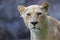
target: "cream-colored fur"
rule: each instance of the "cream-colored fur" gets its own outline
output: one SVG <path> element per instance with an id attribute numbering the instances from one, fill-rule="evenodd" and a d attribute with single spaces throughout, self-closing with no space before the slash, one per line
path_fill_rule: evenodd
<path id="1" fill-rule="evenodd" d="M 27 7 L 20 5 L 18 5 L 18 9 L 21 15 L 21 17 L 23 17 L 25 24 L 30 30 L 30 31 L 31 36 L 30 34 L 31 38 L 30 40 L 60 40 L 60 25 L 59 21 L 56 21 L 58 20 L 52 17 L 47 15 L 49 6 L 49 3 L 47 2 L 45 2 L 40 5 L 31 5 Z M 33 25 L 32 22 L 37 22 L 36 25 Z"/>

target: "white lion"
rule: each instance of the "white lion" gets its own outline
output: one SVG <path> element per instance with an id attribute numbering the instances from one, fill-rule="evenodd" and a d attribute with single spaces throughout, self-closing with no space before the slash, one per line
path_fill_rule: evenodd
<path id="1" fill-rule="evenodd" d="M 23 17 L 25 24 L 30 30 L 31 38 L 31 40 L 60 40 L 60 25 L 59 21 L 56 21 L 58 20 L 52 17 L 47 15 L 48 13 L 49 3 L 47 2 L 45 2 L 40 5 L 31 5 L 27 7 L 20 5 L 18 5 L 18 9 L 21 15 L 21 17 Z"/>

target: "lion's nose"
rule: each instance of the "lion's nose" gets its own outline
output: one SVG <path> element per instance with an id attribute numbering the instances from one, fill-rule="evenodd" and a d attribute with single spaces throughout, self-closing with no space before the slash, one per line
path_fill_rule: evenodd
<path id="1" fill-rule="evenodd" d="M 35 25 L 39 22 L 31 22 L 31 24 Z"/>

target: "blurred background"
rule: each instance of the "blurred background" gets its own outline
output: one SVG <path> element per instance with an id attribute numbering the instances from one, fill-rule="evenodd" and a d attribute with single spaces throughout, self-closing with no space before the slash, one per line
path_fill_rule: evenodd
<path id="1" fill-rule="evenodd" d="M 59 20 L 60 20 L 60 0 L 0 0 L 0 40 L 29 40 L 30 36 L 30 34 L 29 30 L 25 25 L 23 20 L 20 16 L 19 11 L 18 13 L 17 6 L 19 5 L 30 6 L 28 5 L 38 4 L 39 5 L 43 2 L 44 2 L 48 1 L 50 4 L 50 8 L 48 14 L 49 15 L 54 17 Z"/>

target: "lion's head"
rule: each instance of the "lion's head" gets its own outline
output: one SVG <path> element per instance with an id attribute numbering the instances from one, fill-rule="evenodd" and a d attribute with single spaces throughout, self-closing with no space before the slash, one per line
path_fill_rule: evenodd
<path id="1" fill-rule="evenodd" d="M 27 7 L 20 5 L 18 5 L 18 9 L 21 15 L 21 18 L 22 16 L 26 25 L 29 29 L 40 29 L 40 27 L 44 22 L 46 19 L 47 11 L 48 13 L 49 3 L 47 2 L 45 2 L 40 5 L 31 5 Z"/>

